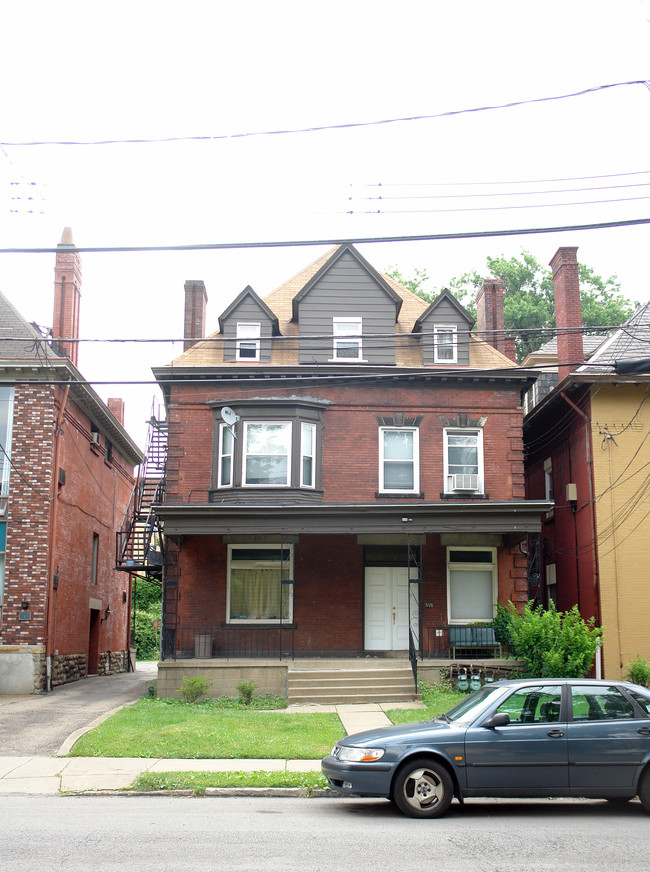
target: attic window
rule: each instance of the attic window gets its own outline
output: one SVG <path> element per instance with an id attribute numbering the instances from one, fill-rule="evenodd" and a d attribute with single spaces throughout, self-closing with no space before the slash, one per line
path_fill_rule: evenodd
<path id="1" fill-rule="evenodd" d="M 260 323 L 238 322 L 237 329 L 236 360 L 260 360 L 260 337 L 261 327 Z"/>
<path id="2" fill-rule="evenodd" d="M 362 317 L 334 317 L 333 322 L 333 361 L 360 361 L 362 357 Z"/>
<path id="3" fill-rule="evenodd" d="M 452 363 L 457 362 L 457 329 L 453 326 L 434 326 L 434 361 L 437 363 Z"/>

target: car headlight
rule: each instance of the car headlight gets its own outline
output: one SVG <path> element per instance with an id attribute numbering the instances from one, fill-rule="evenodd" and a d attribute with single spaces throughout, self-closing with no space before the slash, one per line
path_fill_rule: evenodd
<path id="1" fill-rule="evenodd" d="M 338 752 L 336 755 L 339 760 L 349 762 L 373 762 L 380 759 L 384 754 L 386 750 L 379 748 L 368 748 L 349 746 L 338 746 Z"/>

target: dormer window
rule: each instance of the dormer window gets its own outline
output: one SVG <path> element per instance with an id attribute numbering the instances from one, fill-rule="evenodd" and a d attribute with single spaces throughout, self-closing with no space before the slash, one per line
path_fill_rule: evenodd
<path id="1" fill-rule="evenodd" d="M 260 343 L 261 327 L 260 323 L 244 322 L 237 322 L 237 329 L 236 359 L 243 361 L 256 361 L 260 359 Z"/>
<path id="2" fill-rule="evenodd" d="M 458 358 L 457 349 L 457 330 L 455 326 L 448 326 L 434 326 L 434 363 L 456 363 Z"/>
<path id="3" fill-rule="evenodd" d="M 334 317 L 333 322 L 333 361 L 362 361 L 362 317 Z"/>

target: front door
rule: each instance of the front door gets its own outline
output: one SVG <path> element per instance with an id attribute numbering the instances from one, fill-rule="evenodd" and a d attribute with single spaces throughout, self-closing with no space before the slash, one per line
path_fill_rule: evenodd
<path id="1" fill-rule="evenodd" d="M 409 650 L 409 587 L 407 567 L 367 567 L 365 571 L 365 650 Z M 417 622 L 417 601 L 411 610 Z"/>

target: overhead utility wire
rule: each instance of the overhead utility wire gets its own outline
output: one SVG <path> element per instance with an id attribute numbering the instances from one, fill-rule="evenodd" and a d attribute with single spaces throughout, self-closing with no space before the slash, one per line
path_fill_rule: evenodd
<path id="1" fill-rule="evenodd" d="M 375 196 L 368 196 L 353 198 L 348 198 L 374 202 L 379 201 L 463 199 L 533 196 L 562 193 L 581 193 L 591 191 L 614 190 L 638 187 L 648 187 L 650 182 L 635 182 L 626 184 L 581 187 L 526 191 L 517 191 L 453 194 L 416 194 L 390 195 L 379 194 Z"/>
<path id="2" fill-rule="evenodd" d="M 581 181 L 642 175 L 647 175 L 650 170 L 574 177 L 545 178 L 493 181 L 472 181 L 418 182 L 360 183 L 351 183 L 350 188 L 358 187 L 365 188 L 390 188 L 397 187 L 402 188 L 415 187 L 419 188 L 432 187 L 490 186 L 505 185 L 536 184 Z"/>
<path id="3" fill-rule="evenodd" d="M 381 243 L 430 241 L 460 239 L 502 237 L 603 229 L 644 225 L 650 224 L 650 217 L 615 221 L 531 228 L 493 230 L 389 236 L 333 238 L 297 240 L 249 242 L 198 243 L 169 245 L 131 246 L 70 246 L 69 250 L 81 253 L 125 253 L 159 251 L 231 250 L 240 249 L 280 248 L 370 244 Z M 18 248 L 20 247 L 0 248 L 0 254 L 50 254 L 60 252 L 62 248 L 56 247 Z"/>
<path id="4" fill-rule="evenodd" d="M 88 141 L 34 141 L 0 142 L 0 146 L 13 147 L 52 146 L 85 146 L 187 142 L 214 141 L 254 137 L 300 134 L 333 130 L 342 130 L 436 119 L 468 114 L 512 108 L 527 105 L 561 100 L 583 96 L 605 90 L 636 85 L 650 86 L 647 80 L 635 80 L 597 86 L 565 94 L 455 110 L 449 110 L 444 112 L 362 122 L 349 122 L 331 125 L 323 125 L 295 128 L 243 132 L 234 134 L 183 136 L 152 138 L 119 139 Z"/>

